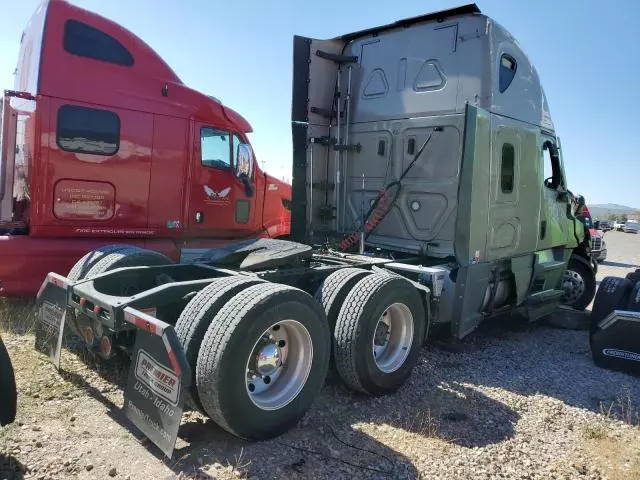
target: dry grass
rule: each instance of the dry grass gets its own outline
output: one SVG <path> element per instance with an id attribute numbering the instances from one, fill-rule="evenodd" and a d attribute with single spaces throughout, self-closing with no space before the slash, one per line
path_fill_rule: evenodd
<path id="1" fill-rule="evenodd" d="M 593 422 L 586 425 L 583 431 L 584 437 L 588 440 L 602 440 L 608 437 L 608 431 L 607 427 L 604 423 L 600 422 Z"/>
<path id="2" fill-rule="evenodd" d="M 37 311 L 35 307 L 35 302 L 31 300 L 24 300 L 4 299 L 0 299 L 0 333 L 11 333 L 19 335 L 24 335 L 33 332 L 37 316 Z"/>
<path id="3" fill-rule="evenodd" d="M 442 438 L 440 432 L 440 419 L 432 415 L 431 409 L 427 409 L 427 412 L 419 412 L 414 416 L 407 419 L 403 426 L 404 430 L 414 433 L 426 438 L 435 438 L 439 439 Z"/>
<path id="4" fill-rule="evenodd" d="M 615 401 L 608 404 L 601 404 L 602 420 L 586 425 L 584 431 L 587 449 L 604 474 L 611 480 L 640 480 L 640 446 L 633 437 L 640 432 L 640 412 L 628 388 L 625 388 Z M 613 435 L 611 422 L 617 420 L 636 427 L 631 430 L 630 435 Z"/>
<path id="5" fill-rule="evenodd" d="M 640 406 L 635 403 L 638 401 L 633 398 L 629 388 L 625 387 L 615 400 L 609 403 L 601 403 L 600 406 L 601 413 L 607 420 L 619 420 L 633 426 L 640 426 Z"/>
<path id="6" fill-rule="evenodd" d="M 600 469 L 606 476 L 609 480 L 640 480 L 640 448 L 635 442 L 624 439 L 611 438 L 605 433 L 605 437 L 590 439 L 587 443 L 587 449 L 593 457 L 595 463 L 599 465 Z"/>

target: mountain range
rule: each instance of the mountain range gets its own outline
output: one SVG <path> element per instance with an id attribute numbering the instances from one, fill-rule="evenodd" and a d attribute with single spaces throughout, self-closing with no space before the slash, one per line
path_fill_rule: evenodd
<path id="1" fill-rule="evenodd" d="M 623 205 L 610 203 L 604 204 L 593 204 L 595 205 L 587 204 L 587 205 L 591 214 L 594 219 L 607 219 L 611 215 L 619 215 L 636 216 L 640 215 L 640 211 L 639 209 Z"/>

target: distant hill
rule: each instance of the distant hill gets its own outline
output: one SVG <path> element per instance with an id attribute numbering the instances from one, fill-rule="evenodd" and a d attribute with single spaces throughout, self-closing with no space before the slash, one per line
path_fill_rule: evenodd
<path id="1" fill-rule="evenodd" d="M 587 205 L 594 219 L 606 220 L 611 215 L 626 215 L 629 217 L 636 217 L 640 216 L 640 210 L 632 207 L 616 204 L 609 203 L 605 204 L 593 204 L 595 205 L 587 204 Z"/>

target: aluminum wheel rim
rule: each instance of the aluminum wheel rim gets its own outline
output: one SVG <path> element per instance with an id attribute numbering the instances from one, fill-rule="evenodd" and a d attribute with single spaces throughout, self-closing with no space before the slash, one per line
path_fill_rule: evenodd
<path id="1" fill-rule="evenodd" d="M 399 369 L 405 362 L 409 354 L 413 340 L 414 328 L 414 321 L 410 310 L 405 304 L 399 303 L 394 303 L 387 308 L 378 320 L 372 341 L 373 355 L 376 366 L 385 373 L 390 373 Z"/>
<path id="2" fill-rule="evenodd" d="M 306 383 L 311 369 L 313 358 L 313 346 L 310 334 L 306 327 L 296 320 L 283 320 L 272 325 L 264 331 L 255 343 L 246 364 L 246 391 L 253 404 L 263 410 L 274 410 L 281 409 L 295 399 Z"/>
<path id="3" fill-rule="evenodd" d="M 580 274 L 572 270 L 566 270 L 565 272 L 563 285 L 565 302 L 570 305 L 576 302 L 584 293 L 586 289 L 585 281 Z"/>

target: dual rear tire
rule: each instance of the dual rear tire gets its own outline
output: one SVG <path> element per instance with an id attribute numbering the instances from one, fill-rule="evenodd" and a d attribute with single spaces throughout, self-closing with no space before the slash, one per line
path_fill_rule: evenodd
<path id="1" fill-rule="evenodd" d="M 333 348 L 334 366 L 346 385 L 353 390 L 371 395 L 393 392 L 405 382 L 417 360 L 426 329 L 423 302 L 416 290 L 407 280 L 394 275 L 381 275 L 358 269 L 344 269 L 334 273 L 323 282 L 314 298 L 296 288 L 245 277 L 233 277 L 216 280 L 192 299 L 175 326 L 194 373 L 190 401 L 224 429 L 242 438 L 258 440 L 277 436 L 295 425 L 313 403 L 325 380 Z"/>
<path id="2" fill-rule="evenodd" d="M 202 309 L 200 317 L 206 328 L 195 362 L 195 385 L 198 400 L 204 412 L 220 426 L 238 437 L 255 440 L 269 438 L 280 434 L 294 426 L 309 408 L 323 385 L 329 363 L 330 349 L 330 333 L 323 311 L 310 295 L 296 288 L 273 283 L 259 282 L 245 288 L 230 299 L 216 312 Z M 214 293 L 202 291 L 191 302 L 196 302 L 207 296 L 214 297 Z"/>

